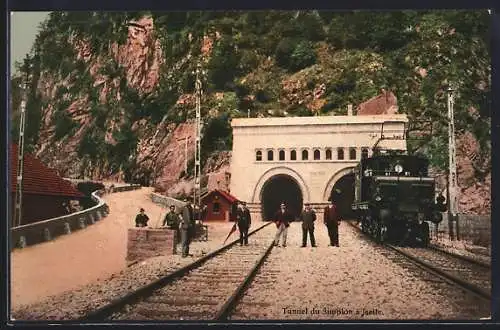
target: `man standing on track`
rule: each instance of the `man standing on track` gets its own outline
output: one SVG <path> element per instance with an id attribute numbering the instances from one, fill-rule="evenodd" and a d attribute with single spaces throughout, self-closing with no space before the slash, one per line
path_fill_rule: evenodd
<path id="1" fill-rule="evenodd" d="M 248 245 L 248 233 L 251 223 L 251 218 L 250 213 L 246 206 L 246 202 L 241 202 L 238 208 L 236 216 L 237 218 L 238 228 L 240 232 L 240 245 Z"/>
<path id="2" fill-rule="evenodd" d="M 274 241 L 274 246 L 279 246 L 279 240 L 282 236 L 282 247 L 286 247 L 287 232 L 290 222 L 294 220 L 293 216 L 287 209 L 285 203 L 281 203 L 280 208 L 274 215 L 274 221 L 277 227 L 277 232 Z"/>
<path id="3" fill-rule="evenodd" d="M 300 247 L 306 247 L 307 243 L 307 234 L 309 233 L 311 245 L 312 247 L 316 247 L 315 239 L 314 234 L 314 222 L 316 219 L 316 215 L 313 209 L 311 209 L 310 204 L 306 202 L 305 207 L 300 216 L 300 220 L 302 221 L 302 233 L 303 231 L 302 240 L 302 246 Z"/>
<path id="4" fill-rule="evenodd" d="M 324 222 L 327 227 L 330 241 L 330 246 L 334 246 L 339 247 L 339 243 L 338 226 L 340 223 L 340 218 L 337 211 L 337 207 L 335 203 L 333 198 L 331 198 L 331 204 L 324 209 Z"/>
<path id="5" fill-rule="evenodd" d="M 181 232 L 182 250 L 182 257 L 187 257 L 189 254 L 189 246 L 192 239 L 194 235 L 195 228 L 194 211 L 190 199 L 185 199 L 186 204 L 183 208 L 182 213 Z"/>

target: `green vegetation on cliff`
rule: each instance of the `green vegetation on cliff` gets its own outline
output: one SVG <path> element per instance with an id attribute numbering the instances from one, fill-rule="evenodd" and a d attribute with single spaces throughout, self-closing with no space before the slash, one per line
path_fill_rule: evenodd
<path id="1" fill-rule="evenodd" d="M 275 110 L 274 115 L 344 114 L 348 103 L 358 104 L 380 93 L 380 89 L 391 90 L 397 96 L 400 112 L 407 113 L 410 119 L 431 120 L 435 123 L 434 135 L 410 146 L 413 150 L 423 152 L 440 168 L 446 168 L 447 123 L 446 90 L 452 82 L 457 89 L 455 108 L 457 132 L 471 131 L 481 144 L 481 154 L 490 154 L 490 58 L 488 46 L 489 15 L 486 10 L 474 11 L 407 11 L 382 13 L 358 11 L 341 13 L 316 11 L 216 12 L 54 12 L 44 24 L 31 53 L 20 67 L 20 75 L 29 75 L 28 94 L 28 122 L 26 141 L 29 151 L 43 143 L 53 143 L 72 135 L 82 126 L 66 112 L 75 101 L 86 99 L 83 106 L 90 115 L 91 124 L 86 127 L 78 148 L 78 156 L 87 161 L 104 160 L 105 172 L 116 172 L 119 168 L 134 169 L 136 146 L 141 137 L 130 127 L 144 118 L 152 130 L 161 122 L 179 123 L 194 116 L 194 103 L 176 104 L 181 95 L 193 93 L 196 64 L 207 55 L 204 99 L 202 109 L 206 124 L 204 128 L 204 160 L 212 151 L 231 149 L 230 117 L 266 115 Z M 146 91 L 133 86 L 127 79 L 127 69 L 112 56 L 112 44 L 123 45 L 127 42 L 128 22 L 145 16 L 153 17 L 153 37 L 159 40 L 163 56 L 158 80 L 153 89 Z M 311 93 L 324 84 L 323 105 L 316 110 L 292 97 L 285 85 L 291 82 L 303 82 L 297 93 Z M 52 113 L 50 121 L 54 128 L 53 141 L 39 141 L 39 131 L 46 125 L 44 115 L 49 107 Z M 12 108 L 18 110 L 20 101 L 19 77 L 12 77 Z M 84 40 L 88 45 L 89 60 L 78 59 L 75 45 Z M 90 67 L 97 64 L 105 82 L 98 85 Z M 212 41 L 211 50 L 202 53 L 206 35 Z M 17 115 L 13 114 L 13 139 L 17 139 Z M 101 97 L 103 85 L 112 86 L 105 91 L 105 101 Z M 113 143 L 105 139 L 108 132 L 113 138 Z M 155 59 L 148 52 L 148 64 Z"/>

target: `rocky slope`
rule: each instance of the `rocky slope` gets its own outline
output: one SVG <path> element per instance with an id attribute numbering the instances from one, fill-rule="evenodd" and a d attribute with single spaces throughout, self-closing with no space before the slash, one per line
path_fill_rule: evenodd
<path id="1" fill-rule="evenodd" d="M 28 123 L 26 141 L 28 148 L 49 165 L 67 176 L 134 181 L 155 186 L 159 191 L 179 195 L 188 194 L 192 188 L 192 176 L 196 65 L 202 63 L 202 113 L 204 120 L 202 147 L 203 185 L 210 189 L 228 187 L 231 140 L 230 118 L 250 115 L 255 117 L 329 115 L 346 114 L 348 104 L 354 104 L 354 115 L 406 112 L 412 120 L 430 120 L 438 126 L 437 132 L 415 148 L 427 154 L 438 174 L 446 170 L 446 88 L 450 82 L 459 82 L 456 104 L 459 182 L 461 190 L 461 211 L 475 213 L 489 212 L 491 165 L 489 134 L 490 112 L 488 105 L 490 73 L 487 44 L 487 14 L 479 11 L 364 13 L 299 12 L 216 12 L 162 13 L 134 12 L 122 13 L 56 12 L 43 25 L 31 52 L 19 68 L 20 76 L 13 78 L 12 109 L 19 109 L 20 92 L 16 87 L 21 76 L 28 76 Z M 18 115 L 13 113 L 13 127 L 17 127 Z M 188 170 L 185 174 L 186 153 Z"/>

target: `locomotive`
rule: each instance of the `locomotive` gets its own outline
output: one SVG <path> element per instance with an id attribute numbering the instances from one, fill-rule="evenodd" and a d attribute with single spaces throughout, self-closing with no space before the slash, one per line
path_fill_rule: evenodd
<path id="1" fill-rule="evenodd" d="M 410 155 L 404 150 L 388 150 L 374 149 L 371 157 L 363 157 L 354 169 L 355 181 L 355 194 L 352 208 L 361 226 L 363 232 L 373 237 L 379 242 L 392 242 L 400 244 L 420 244 L 427 247 L 430 240 L 429 222 L 438 223 L 442 220 L 441 212 L 445 211 L 444 199 L 441 194 L 435 202 L 435 179 L 429 176 L 428 172 L 429 162 L 426 157 L 415 155 Z"/>

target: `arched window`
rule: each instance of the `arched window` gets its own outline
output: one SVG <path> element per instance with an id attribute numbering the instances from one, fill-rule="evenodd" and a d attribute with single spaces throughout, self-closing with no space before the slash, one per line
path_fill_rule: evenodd
<path id="1" fill-rule="evenodd" d="M 256 161 L 261 161 L 262 159 L 262 151 L 258 150 L 257 152 L 256 150 Z"/>
<path id="2" fill-rule="evenodd" d="M 314 149 L 314 153 L 313 157 L 314 155 L 314 160 L 320 160 L 320 150 L 316 149 L 315 151 Z"/>
<path id="3" fill-rule="evenodd" d="M 211 211 L 215 214 L 218 214 L 220 211 L 220 203 L 216 202 L 214 203 L 213 204 L 213 211 Z"/>
<path id="4" fill-rule="evenodd" d="M 307 150 L 303 150 L 302 153 L 302 160 L 308 160 L 308 152 Z"/>
<path id="5" fill-rule="evenodd" d="M 284 161 L 285 159 L 285 152 L 284 150 L 280 150 L 279 153 L 279 159 L 280 161 Z"/>
<path id="6" fill-rule="evenodd" d="M 337 159 L 339 160 L 343 160 L 344 158 L 344 152 L 343 148 L 337 148 Z"/>
<path id="7" fill-rule="evenodd" d="M 356 159 L 356 148 L 350 148 L 349 153 L 349 159 L 352 160 Z"/>
<path id="8" fill-rule="evenodd" d="M 362 148 L 361 158 L 364 159 L 368 158 L 368 149 L 366 148 Z"/>
<path id="9" fill-rule="evenodd" d="M 290 160 L 295 160 L 297 159 L 296 150 L 291 150 L 290 155 Z"/>
<path id="10" fill-rule="evenodd" d="M 267 159 L 268 161 L 272 161 L 273 159 L 274 153 L 273 155 L 273 150 L 268 150 L 267 155 Z"/>
<path id="11" fill-rule="evenodd" d="M 331 149 L 326 149 L 326 160 L 332 160 L 332 153 Z"/>

